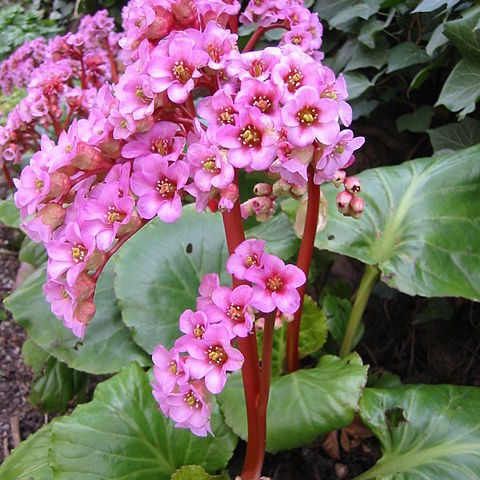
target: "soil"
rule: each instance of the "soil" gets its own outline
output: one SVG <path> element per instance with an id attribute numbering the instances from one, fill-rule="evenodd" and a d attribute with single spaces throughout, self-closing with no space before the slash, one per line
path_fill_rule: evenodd
<path id="1" fill-rule="evenodd" d="M 365 363 L 370 364 L 370 372 L 389 371 L 399 376 L 403 383 L 443 383 L 480 386 L 480 305 L 463 299 L 444 299 L 441 308 L 426 316 L 432 300 L 405 295 L 380 284 L 373 292 L 364 315 L 365 331 L 362 340 L 356 348 Z M 307 480 L 348 480 L 365 471 L 376 463 L 381 454 L 379 444 L 369 432 L 357 422 L 352 426 L 330 435 L 302 448 L 276 454 L 267 454 L 263 474 L 276 480 L 292 480 L 301 478 Z M 0 450 L 0 463 L 20 438 L 24 439 L 43 425 L 48 418 L 33 409 L 27 400 L 33 373 L 22 363 L 21 348 L 26 336 L 24 331 L 12 321 L 8 313 L 0 310 L 0 336 L 0 432 L 2 443 Z M 358 156 L 354 169 L 359 171 L 381 165 L 400 163 L 406 158 L 431 154 L 427 142 L 406 136 L 400 138 L 388 121 L 379 122 L 374 119 L 371 124 L 354 125 L 353 129 L 360 134 L 368 134 L 369 140 Z M 12 289 L 19 264 L 17 257 L 18 232 L 0 225 L 0 299 Z M 360 262 L 339 256 L 321 283 L 343 280 L 350 283 L 353 292 L 357 288 L 364 268 Z M 244 454 L 245 443 L 241 442 L 228 467 L 233 478 L 240 473 Z M 0 198 L 4 198 L 8 192 L 3 176 L 0 180 Z M 384 125 L 380 131 L 374 124 Z"/>

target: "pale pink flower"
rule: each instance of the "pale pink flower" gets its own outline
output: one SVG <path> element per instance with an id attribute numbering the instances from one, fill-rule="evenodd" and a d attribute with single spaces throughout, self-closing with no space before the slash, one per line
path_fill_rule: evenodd
<path id="1" fill-rule="evenodd" d="M 234 252 L 227 261 L 226 265 L 226 269 L 229 274 L 234 275 L 237 279 L 242 280 L 246 278 L 246 272 L 253 267 L 263 267 L 263 260 L 265 245 L 265 240 L 249 239 L 238 245 Z"/>

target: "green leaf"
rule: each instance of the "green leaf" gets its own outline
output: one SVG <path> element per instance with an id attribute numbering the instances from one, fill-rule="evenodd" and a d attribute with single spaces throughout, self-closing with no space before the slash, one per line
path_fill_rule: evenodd
<path id="1" fill-rule="evenodd" d="M 411 132 L 422 133 L 426 131 L 429 127 L 432 119 L 435 113 L 433 108 L 427 105 L 422 105 L 414 112 L 410 114 L 404 114 L 397 118 L 396 123 L 397 128 L 400 133 L 407 130 Z"/>
<path id="2" fill-rule="evenodd" d="M 430 56 L 426 54 L 425 50 L 413 42 L 404 42 L 397 45 L 389 51 L 387 74 L 396 71 L 415 65 L 431 61 Z"/>
<path id="3" fill-rule="evenodd" d="M 448 38 L 443 34 L 444 28 L 444 23 L 440 23 L 434 30 L 426 46 L 426 53 L 430 56 L 432 56 L 436 49 L 445 44 L 448 43 Z"/>
<path id="4" fill-rule="evenodd" d="M 25 364 L 31 368 L 35 376 L 39 375 L 42 370 L 44 365 L 49 358 L 49 354 L 29 338 L 22 345 L 22 357 Z"/>
<path id="5" fill-rule="evenodd" d="M 418 6 L 411 13 L 426 12 L 430 12 L 436 10 L 446 4 L 447 8 L 451 8 L 461 1 L 459 0 L 422 0 Z"/>
<path id="6" fill-rule="evenodd" d="M 179 221 L 170 225 L 155 219 L 147 225 L 122 247 L 118 254 L 115 265 L 115 289 L 122 311 L 123 320 L 132 330 L 133 339 L 150 353 L 160 343 L 170 348 L 179 335 L 178 319 L 185 309 L 195 309 L 199 283 L 206 273 L 221 273 L 221 283 L 226 284 L 230 280 L 225 270 L 225 264 L 228 257 L 222 221 L 220 214 L 198 214 L 192 206 L 185 208 Z"/>
<path id="7" fill-rule="evenodd" d="M 326 340 L 328 329 L 327 320 L 325 314 L 318 306 L 314 300 L 309 296 L 305 294 L 301 322 L 301 326 L 299 336 L 299 351 L 300 359 L 315 352 L 322 348 Z"/>
<path id="8" fill-rule="evenodd" d="M 380 103 L 376 100 L 355 100 L 351 102 L 351 106 L 353 111 L 353 121 L 364 116 L 369 117 L 371 113 L 372 113 Z"/>
<path id="9" fill-rule="evenodd" d="M 476 103 L 480 97 L 480 62 L 462 59 L 453 69 L 444 84 L 439 97 L 435 106 L 443 105 L 453 112 L 459 112 L 459 118 L 461 119 L 475 110 Z"/>
<path id="10" fill-rule="evenodd" d="M 475 27 L 480 19 L 480 7 L 477 6 L 473 9 L 464 13 L 464 17 L 458 20 L 447 22 L 444 25 L 444 34 L 455 46 L 464 58 L 476 62 L 480 62 L 480 30 L 475 30 Z"/>
<path id="11" fill-rule="evenodd" d="M 228 476 L 224 475 L 209 475 L 201 466 L 197 465 L 189 465 L 182 467 L 172 474 L 171 480 L 230 480 Z"/>
<path id="12" fill-rule="evenodd" d="M 380 70 L 388 61 L 388 49 L 385 47 L 370 48 L 363 45 L 359 45 L 350 61 L 349 61 L 345 67 L 345 71 L 350 71 L 362 68 L 373 67 Z"/>
<path id="13" fill-rule="evenodd" d="M 12 194 L 5 199 L 0 201 L 0 222 L 9 227 L 15 228 L 19 228 L 21 222 L 20 217 L 20 213 L 15 205 Z"/>
<path id="14" fill-rule="evenodd" d="M 53 480 L 53 473 L 48 464 L 48 450 L 51 444 L 52 430 L 52 422 L 31 435 L 16 448 L 11 453 L 4 461 L 0 468 L 0 479 L 5 480 Z"/>
<path id="15" fill-rule="evenodd" d="M 365 45 L 371 49 L 375 48 L 375 38 L 378 32 L 382 31 L 389 26 L 395 14 L 395 9 L 391 8 L 387 18 L 383 21 L 379 21 L 376 17 L 372 17 L 361 27 L 360 32 L 358 36 L 358 40 Z"/>
<path id="16" fill-rule="evenodd" d="M 31 240 L 26 236 L 19 252 L 19 261 L 28 263 L 32 265 L 37 268 L 47 260 L 47 255 L 46 250 L 43 243 L 36 243 Z"/>
<path id="17" fill-rule="evenodd" d="M 267 414 L 267 450 L 271 452 L 286 449 L 292 449 L 311 442 L 322 435 L 350 424 L 353 419 L 367 376 L 367 366 L 363 366 L 360 358 L 355 352 L 343 359 L 332 356 L 323 356 L 316 368 L 297 371 L 285 376 L 272 378 Z M 235 433 L 245 440 L 247 435 L 246 413 L 241 375 L 235 374 L 230 377 L 224 390 L 218 397 L 227 423 Z"/>
<path id="18" fill-rule="evenodd" d="M 330 209 L 327 227 L 316 235 L 315 246 L 356 258 L 367 264 L 378 266 L 382 273 L 382 279 L 390 286 L 412 295 L 417 294 L 427 296 L 461 296 L 476 300 L 480 299 L 480 256 L 478 239 L 480 235 L 480 203 L 476 200 L 480 195 L 480 145 L 453 154 L 419 159 L 395 166 L 369 170 L 358 176 L 362 182 L 362 195 L 366 204 L 363 217 L 357 220 L 344 217 L 334 208 Z M 330 205 L 335 207 L 335 196 L 337 192 L 331 184 L 322 189 Z"/>
<path id="19" fill-rule="evenodd" d="M 422 385 L 391 388 L 372 389 L 366 388 L 360 404 L 360 417 L 380 441 L 383 455 L 374 467 L 356 478 L 357 480 L 382 479 L 408 480 L 421 479 L 440 479 L 444 480 L 477 479 L 480 465 L 480 413 L 478 407 L 480 400 L 480 389 L 471 387 Z"/>
<path id="20" fill-rule="evenodd" d="M 334 2 L 330 0 L 317 0 L 314 9 L 314 11 L 318 12 L 320 18 L 328 21 L 330 28 L 334 28 L 353 19 L 355 19 L 359 17 L 366 20 L 376 13 L 377 13 L 383 0 L 338 0 Z"/>
<path id="21" fill-rule="evenodd" d="M 427 131 L 435 153 L 442 151 L 452 151 L 462 149 L 480 143 L 480 121 L 474 119 L 467 116 L 463 121 L 446 125 L 433 129 Z"/>
<path id="22" fill-rule="evenodd" d="M 447 321 L 451 319 L 454 310 L 452 305 L 447 299 L 443 298 L 434 298 L 430 299 L 427 305 L 423 310 L 416 314 L 414 320 L 410 323 L 413 325 L 418 325 L 429 322 L 438 320 L 442 320 Z"/>
<path id="23" fill-rule="evenodd" d="M 365 92 L 371 85 L 372 87 L 372 82 L 363 74 L 359 72 L 347 72 L 343 75 L 347 84 L 348 94 L 349 100 L 355 99 Z"/>
<path id="24" fill-rule="evenodd" d="M 287 217 L 284 213 L 280 213 L 271 218 L 268 222 L 262 223 L 246 231 L 246 238 L 259 238 L 266 241 L 266 251 L 274 254 L 286 260 L 297 253 L 299 243 L 293 229 L 292 225 Z"/>
<path id="25" fill-rule="evenodd" d="M 341 345 L 343 341 L 352 308 L 351 302 L 345 298 L 341 298 L 331 295 L 326 295 L 322 302 L 322 306 L 325 313 L 328 325 L 328 331 L 338 344 Z M 352 348 L 356 346 L 361 339 L 364 331 L 364 325 L 362 321 L 355 336 Z"/>
<path id="26" fill-rule="evenodd" d="M 217 406 L 210 422 L 216 438 L 201 438 L 184 429 L 176 429 L 172 421 L 163 415 L 153 397 L 149 376 L 135 362 L 118 374 L 97 386 L 92 402 L 78 406 L 70 416 L 62 418 L 54 424 L 50 461 L 56 480 L 86 480 L 102 478 L 111 479 L 115 478 L 167 480 L 181 465 L 200 464 L 207 472 L 213 472 L 225 466 L 230 458 L 236 445 L 236 438 L 225 425 Z"/>
<path id="27" fill-rule="evenodd" d="M 123 366 L 135 360 L 144 365 L 149 364 L 149 358 L 134 342 L 126 326 L 122 323 L 120 313 L 113 290 L 113 269 L 111 265 L 107 265 L 98 282 L 95 298 L 97 309 L 95 317 L 87 328 L 84 340 L 80 340 L 51 313 L 50 306 L 46 301 L 43 294 L 42 285 L 46 279 L 46 270 L 44 266 L 36 271 L 5 300 L 5 307 L 11 311 L 16 322 L 26 330 L 30 338 L 44 350 L 72 368 L 94 374 L 103 374 L 116 372 Z"/>
<path id="28" fill-rule="evenodd" d="M 53 357 L 49 357 L 47 363 L 45 370 L 41 376 L 32 382 L 29 399 L 30 403 L 42 412 L 58 412 L 62 413 L 66 411 L 69 403 L 78 394 L 78 401 L 84 401 L 88 382 L 88 376 L 84 373 L 71 369 L 64 363 L 57 360 Z"/>

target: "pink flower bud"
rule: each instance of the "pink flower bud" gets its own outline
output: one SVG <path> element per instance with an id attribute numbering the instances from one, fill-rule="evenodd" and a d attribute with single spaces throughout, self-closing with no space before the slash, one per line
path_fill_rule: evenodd
<path id="1" fill-rule="evenodd" d="M 69 176 L 63 173 L 58 172 L 54 172 L 50 174 L 51 186 L 47 198 L 52 199 L 63 195 L 69 192 L 71 187 L 71 184 Z"/>
<path id="2" fill-rule="evenodd" d="M 272 191 L 275 196 L 279 196 L 283 194 L 286 194 L 290 192 L 292 186 L 286 180 L 282 179 L 281 179 L 276 182 L 275 182 L 273 186 Z"/>
<path id="3" fill-rule="evenodd" d="M 94 292 L 96 287 L 96 283 L 88 273 L 83 272 L 78 276 L 73 288 L 73 292 L 76 299 L 80 302 L 87 300 Z"/>
<path id="4" fill-rule="evenodd" d="M 238 199 L 239 195 L 238 188 L 233 182 L 221 191 L 221 197 L 219 201 L 218 207 L 220 211 L 224 212 L 225 211 L 230 211 L 235 203 Z"/>
<path id="5" fill-rule="evenodd" d="M 85 171 L 94 170 L 100 167 L 104 161 L 101 153 L 95 148 L 82 142 L 79 142 L 77 148 L 77 153 L 74 157 L 71 162 L 74 166 L 80 169 Z"/>
<path id="6" fill-rule="evenodd" d="M 361 191 L 361 183 L 359 179 L 355 177 L 347 177 L 344 182 L 345 190 L 348 192 L 353 194 Z"/>
<path id="7" fill-rule="evenodd" d="M 344 214 L 348 212 L 349 208 L 350 201 L 352 200 L 353 196 L 352 194 L 346 191 L 341 191 L 343 192 L 338 193 L 336 197 L 336 199 L 337 207 L 340 213 Z"/>
<path id="8" fill-rule="evenodd" d="M 293 198 L 297 200 L 300 200 L 306 192 L 307 188 L 307 186 L 306 185 L 302 186 L 294 184 L 291 187 L 291 191 L 290 193 Z"/>
<path id="9" fill-rule="evenodd" d="M 196 6 L 192 0 L 181 0 L 177 3 L 173 3 L 170 5 L 171 11 L 175 19 L 177 24 L 184 29 L 189 27 L 199 29 L 198 12 Z"/>
<path id="10" fill-rule="evenodd" d="M 269 211 L 259 214 L 256 215 L 256 220 L 261 223 L 263 223 L 267 222 L 270 218 L 273 212 L 270 209 Z"/>
<path id="11" fill-rule="evenodd" d="M 173 26 L 175 22 L 174 18 L 170 12 L 162 7 L 155 7 L 155 17 L 154 21 L 150 24 L 147 31 L 146 36 L 149 40 L 156 40 L 161 39 L 168 35 Z"/>
<path id="12" fill-rule="evenodd" d="M 124 143 L 118 140 L 113 139 L 113 137 L 109 136 L 108 140 L 100 145 L 100 149 L 105 156 L 112 159 L 116 159 L 121 157 L 121 151 L 123 147 Z"/>
<path id="13" fill-rule="evenodd" d="M 253 200 L 255 199 L 249 199 L 245 202 L 244 202 L 240 205 L 241 213 L 243 219 L 247 219 L 247 218 L 255 213 L 253 207 Z"/>
<path id="14" fill-rule="evenodd" d="M 360 218 L 362 214 L 365 205 L 363 199 L 359 197 L 353 197 L 350 203 L 350 212 L 352 217 L 355 218 Z"/>
<path id="15" fill-rule="evenodd" d="M 65 210 L 59 205 L 55 203 L 49 203 L 38 213 L 37 218 L 39 218 L 44 225 L 50 226 L 52 231 L 62 224 L 65 216 Z"/>
<path id="16" fill-rule="evenodd" d="M 76 320 L 84 325 L 88 325 L 95 315 L 96 309 L 95 302 L 86 300 L 88 301 L 83 301 L 78 303 L 73 315 Z"/>
<path id="17" fill-rule="evenodd" d="M 338 188 L 344 183 L 346 176 L 346 174 L 344 170 L 338 170 L 335 172 L 335 176 L 333 180 L 334 181 L 332 181 L 336 188 Z"/>
<path id="18" fill-rule="evenodd" d="M 260 215 L 269 212 L 272 207 L 272 200 L 268 197 L 257 197 L 253 199 L 252 200 L 252 206 L 253 210 L 256 215 Z"/>
<path id="19" fill-rule="evenodd" d="M 259 183 L 254 186 L 254 187 L 253 191 L 255 196 L 267 196 L 271 195 L 272 191 L 272 187 L 270 184 L 266 183 Z"/>

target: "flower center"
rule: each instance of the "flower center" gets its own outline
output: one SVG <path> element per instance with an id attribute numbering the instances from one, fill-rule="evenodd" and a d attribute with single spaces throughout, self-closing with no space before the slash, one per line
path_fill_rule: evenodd
<path id="1" fill-rule="evenodd" d="M 175 374 L 179 373 L 178 372 L 177 369 L 177 365 L 175 361 L 171 361 L 173 362 L 169 362 L 168 365 L 170 373 Z"/>
<path id="2" fill-rule="evenodd" d="M 72 248 L 72 257 L 74 262 L 76 263 L 83 262 L 88 251 L 87 250 L 82 244 L 79 244 L 75 243 Z"/>
<path id="3" fill-rule="evenodd" d="M 229 307 L 226 314 L 236 322 L 241 323 L 245 321 L 245 318 L 241 307 L 232 303 Z"/>
<path id="4" fill-rule="evenodd" d="M 337 100 L 337 94 L 332 90 L 326 90 L 320 94 L 321 98 L 328 98 L 333 100 Z"/>
<path id="5" fill-rule="evenodd" d="M 220 366 L 224 364 L 228 359 L 228 357 L 223 347 L 217 345 L 215 346 L 210 346 L 207 351 L 207 354 L 210 360 L 209 363 L 215 363 L 215 364 Z"/>
<path id="6" fill-rule="evenodd" d="M 163 156 L 165 156 L 171 153 L 171 145 L 168 139 L 158 138 L 152 142 L 151 148 L 150 148 L 152 152 L 157 153 Z"/>
<path id="7" fill-rule="evenodd" d="M 268 113 L 271 111 L 272 107 L 272 102 L 267 97 L 262 95 L 263 96 L 256 96 L 252 98 L 252 105 L 256 107 L 263 113 Z"/>
<path id="8" fill-rule="evenodd" d="M 121 221 L 120 222 L 125 218 L 125 214 L 122 213 L 118 210 L 117 210 L 115 206 L 109 206 L 106 215 L 105 213 L 105 217 L 108 223 L 111 224 L 117 221 Z"/>
<path id="9" fill-rule="evenodd" d="M 198 409 L 201 405 L 201 402 L 197 398 L 191 389 L 187 394 L 184 395 L 184 400 L 189 407 Z"/>
<path id="10" fill-rule="evenodd" d="M 317 120 L 318 116 L 318 114 L 315 108 L 311 107 L 305 106 L 297 113 L 297 118 L 299 122 L 306 126 L 310 126 Z"/>
<path id="11" fill-rule="evenodd" d="M 137 99 L 141 102 L 145 104 L 150 104 L 151 100 L 145 94 L 142 87 L 141 86 L 137 86 L 136 88 L 135 95 Z"/>
<path id="12" fill-rule="evenodd" d="M 299 68 L 296 68 L 292 71 L 291 71 L 286 80 L 288 90 L 291 92 L 295 91 L 297 89 L 301 86 L 301 82 L 303 78 L 303 74 L 297 69 Z"/>
<path id="13" fill-rule="evenodd" d="M 172 182 L 169 179 L 165 178 L 161 180 L 158 180 L 156 189 L 163 198 L 173 198 L 176 191 L 176 184 Z"/>
<path id="14" fill-rule="evenodd" d="M 37 191 L 41 191 L 42 187 L 43 189 L 44 184 L 42 180 L 38 179 L 35 182 L 36 187 Z"/>
<path id="15" fill-rule="evenodd" d="M 257 77 L 263 74 L 265 70 L 265 65 L 263 61 L 258 59 L 252 62 L 249 69 L 249 73 L 254 77 Z"/>
<path id="16" fill-rule="evenodd" d="M 182 83 L 185 83 L 191 78 L 192 74 L 190 68 L 187 66 L 185 66 L 183 61 L 178 62 L 178 61 L 174 63 L 173 72 L 175 78 Z"/>
<path id="17" fill-rule="evenodd" d="M 340 155 L 344 153 L 345 149 L 342 143 L 340 143 L 336 145 L 334 150 L 335 150 L 336 153 Z"/>
<path id="18" fill-rule="evenodd" d="M 235 124 L 235 120 L 233 114 L 233 109 L 230 107 L 225 107 L 221 112 L 218 118 L 218 123 L 223 125 L 228 124 L 233 125 Z"/>
<path id="19" fill-rule="evenodd" d="M 220 49 L 217 47 L 213 45 L 209 45 L 207 48 L 207 51 L 210 57 L 214 62 L 218 63 L 220 60 Z"/>
<path id="20" fill-rule="evenodd" d="M 216 167 L 216 158 L 213 156 L 209 156 L 204 160 L 202 161 L 203 169 L 207 171 L 212 173 L 216 173 L 220 172 L 220 169 Z"/>
<path id="21" fill-rule="evenodd" d="M 205 329 L 205 327 L 199 324 L 197 324 L 193 330 L 193 333 L 194 337 L 200 340 L 201 339 L 204 337 Z"/>
<path id="22" fill-rule="evenodd" d="M 247 255 L 245 259 L 245 263 L 247 267 L 256 266 L 258 266 L 259 265 L 258 260 L 258 255 L 255 253 L 250 254 L 252 255 Z"/>
<path id="23" fill-rule="evenodd" d="M 250 148 L 256 147 L 261 144 L 261 134 L 257 128 L 251 125 L 247 125 L 246 127 L 242 128 L 241 133 L 238 139 L 244 146 L 248 146 Z"/>
<path id="24" fill-rule="evenodd" d="M 69 296 L 67 291 L 65 290 L 67 289 L 63 289 L 62 291 L 62 295 L 64 299 L 67 299 Z"/>
<path id="25" fill-rule="evenodd" d="M 283 286 L 283 282 L 279 275 L 274 275 L 268 279 L 266 283 L 267 290 L 271 293 L 279 291 Z"/>
<path id="26" fill-rule="evenodd" d="M 302 37 L 298 35 L 297 35 L 292 38 L 292 43 L 296 45 L 300 45 L 302 41 Z"/>

